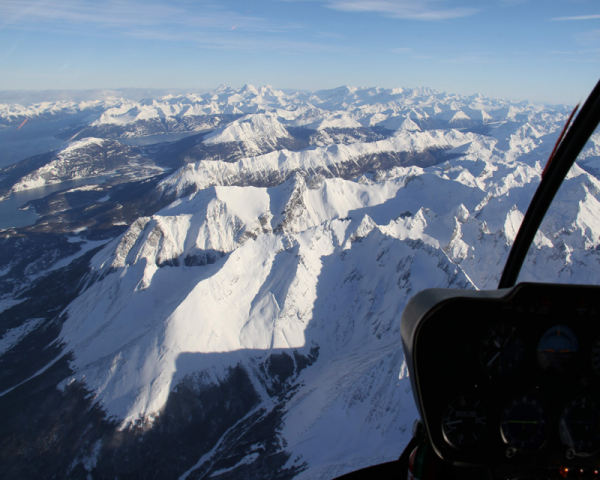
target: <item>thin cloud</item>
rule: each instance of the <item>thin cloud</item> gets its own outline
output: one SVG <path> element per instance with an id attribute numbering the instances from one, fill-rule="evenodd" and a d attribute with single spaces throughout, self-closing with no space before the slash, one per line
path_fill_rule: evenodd
<path id="1" fill-rule="evenodd" d="M 562 60 L 563 61 L 567 62 L 586 63 L 600 63 L 600 59 L 598 58 L 577 58 L 567 57 Z"/>
<path id="2" fill-rule="evenodd" d="M 594 30 L 588 31 L 578 33 L 573 36 L 576 42 L 582 45 L 592 47 L 596 47 L 596 48 L 600 46 L 600 30 Z"/>
<path id="3" fill-rule="evenodd" d="M 40 22 L 58 23 L 63 22 L 70 24 L 100 25 L 113 27 L 129 25 L 133 23 L 147 26 L 156 25 L 174 18 L 180 14 L 178 9 L 164 5 L 150 5 L 145 8 L 139 4 L 133 3 L 97 2 L 93 3 L 89 2 L 84 3 L 67 0 L 63 1 L 7 0 L 0 3 L 0 15 L 6 20 L 2 23 L 2 27 L 15 26 Z"/>
<path id="4" fill-rule="evenodd" d="M 341 34 L 330 32 L 325 32 L 321 31 L 316 34 L 315 37 L 319 38 L 334 39 L 341 39 L 346 38 L 346 36 Z"/>
<path id="5" fill-rule="evenodd" d="M 267 38 L 242 36 L 227 34 L 218 34 L 198 32 L 153 32 L 143 29 L 133 29 L 125 34 L 128 36 L 143 39 L 169 41 L 180 41 L 192 43 L 201 48 L 210 49 L 245 51 L 274 51 L 291 54 L 298 53 L 316 53 L 323 52 L 338 53 L 344 51 L 353 51 L 347 47 L 327 45 L 309 42 L 288 40 L 280 37 L 277 41 Z"/>
<path id="6" fill-rule="evenodd" d="M 475 62 L 477 63 L 488 62 L 492 61 L 491 52 L 471 52 L 473 53 L 468 53 L 454 57 L 446 58 L 442 60 L 444 63 L 459 64 L 471 64 Z"/>
<path id="7" fill-rule="evenodd" d="M 562 17 L 552 18 L 551 21 L 570 21 L 585 20 L 600 19 L 600 15 L 585 15 L 583 16 L 578 16 Z"/>
<path id="8" fill-rule="evenodd" d="M 412 48 L 403 47 L 399 47 L 397 48 L 393 48 L 389 50 L 392 53 L 407 53 L 412 51 Z"/>
<path id="9" fill-rule="evenodd" d="M 290 41 L 280 34 L 305 27 L 295 23 L 273 22 L 264 18 L 228 11 L 218 4 L 208 2 L 196 3 L 182 2 L 165 3 L 160 1 L 149 3 L 136 1 L 124 2 L 116 0 L 99 0 L 95 2 L 82 2 L 75 0 L 2 0 L 0 6 L 0 29 L 7 28 L 29 31 L 70 33 L 76 35 L 133 37 L 154 40 L 191 42 L 202 48 L 274 51 L 291 53 L 300 52 L 335 51 L 340 49 L 316 43 Z"/>
<path id="10" fill-rule="evenodd" d="M 224 10 L 217 5 L 209 3 L 196 4 L 193 10 L 189 8 L 189 3 L 184 4 L 155 2 L 149 3 L 132 1 L 127 3 L 113 0 L 90 2 L 81 2 L 73 0 L 3 0 L 0 4 L 0 18 L 4 19 L 0 28 L 25 26 L 37 23 L 79 26 L 82 30 L 91 26 L 118 29 L 124 29 L 130 27 L 156 27 L 175 26 L 192 28 L 231 29 L 232 24 L 239 28 L 252 31 L 283 31 L 301 27 L 293 23 L 274 24 L 262 18 L 239 14 Z"/>
<path id="11" fill-rule="evenodd" d="M 600 53 L 600 48 L 596 48 L 594 49 L 572 50 L 555 50 L 549 51 L 550 54 L 559 55 L 572 55 L 596 53 Z"/>
<path id="12" fill-rule="evenodd" d="M 6 51 L 0 58 L 3 60 L 7 58 L 18 48 L 18 44 L 15 43 L 15 44 Z"/>
<path id="13" fill-rule="evenodd" d="M 412 0 L 402 0 L 398 1 L 382 0 L 336 0 L 328 2 L 327 7 L 336 10 L 352 12 L 369 12 L 378 13 L 391 18 L 416 20 L 427 21 L 435 21 L 465 17 L 473 15 L 479 11 L 478 9 L 457 7 L 445 9 L 436 7 L 440 5 L 440 1 L 426 1 L 416 2 Z"/>

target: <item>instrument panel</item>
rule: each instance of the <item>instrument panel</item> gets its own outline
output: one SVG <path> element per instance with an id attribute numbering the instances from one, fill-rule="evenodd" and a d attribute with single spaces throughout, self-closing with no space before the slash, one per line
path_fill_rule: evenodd
<path id="1" fill-rule="evenodd" d="M 401 324 L 402 337 L 414 394 L 429 439 L 436 453 L 444 460 L 455 465 L 488 466 L 516 466 L 597 468 L 600 463 L 600 287 L 544 284 L 520 284 L 511 289 L 483 292 L 430 289 L 416 295 L 406 307 Z"/>

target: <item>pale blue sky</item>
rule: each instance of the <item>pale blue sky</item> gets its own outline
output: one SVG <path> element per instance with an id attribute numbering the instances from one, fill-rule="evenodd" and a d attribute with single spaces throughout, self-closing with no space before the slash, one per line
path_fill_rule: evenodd
<path id="1" fill-rule="evenodd" d="M 315 90 L 343 85 L 395 87 L 426 86 L 451 93 L 468 94 L 478 92 L 495 97 L 572 104 L 585 97 L 600 77 L 600 2 L 596 0 L 510 0 L 470 1 L 432 0 L 327 0 L 205 1 L 44 0 L 0 0 L 0 90 L 21 89 L 161 88 L 209 89 L 223 83 L 236 87 L 248 83 L 256 85 L 270 84 L 278 88 Z"/>

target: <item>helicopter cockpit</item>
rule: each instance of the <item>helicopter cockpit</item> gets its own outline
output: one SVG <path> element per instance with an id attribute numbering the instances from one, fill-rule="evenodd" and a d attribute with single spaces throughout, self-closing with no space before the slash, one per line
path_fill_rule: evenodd
<path id="1" fill-rule="evenodd" d="M 600 81 L 572 123 L 576 109 L 567 122 L 549 159 L 536 192 L 513 245 L 497 290 L 479 291 L 428 289 L 416 294 L 406 306 L 401 321 L 401 335 L 413 393 L 420 417 L 415 423 L 412 439 L 398 460 L 345 475 L 344 479 L 374 478 L 443 479 L 521 479 L 600 478 L 600 286 L 541 283 L 516 283 L 523 263 L 545 215 L 560 186 L 586 143 L 600 123 Z"/>
<path id="2" fill-rule="evenodd" d="M 473 470 L 489 469 L 493 478 L 571 478 L 570 472 L 578 478 L 600 478 L 600 324 L 597 320 L 600 312 L 600 288 L 591 286 L 553 285 L 522 283 L 512 289 L 473 293 L 437 289 L 427 290 L 411 303 L 403 325 L 403 337 L 412 345 L 410 370 L 411 380 L 429 444 L 437 456 L 445 463 Z"/>

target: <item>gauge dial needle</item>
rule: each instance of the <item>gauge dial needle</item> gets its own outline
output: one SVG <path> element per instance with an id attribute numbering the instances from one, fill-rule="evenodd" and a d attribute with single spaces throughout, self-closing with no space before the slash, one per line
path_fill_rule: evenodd
<path id="1" fill-rule="evenodd" d="M 445 425 L 452 425 L 460 423 L 462 423 L 462 420 L 457 420 L 450 422 L 446 422 Z"/>
<path id="2" fill-rule="evenodd" d="M 498 351 L 491 359 L 488 363 L 487 366 L 490 366 L 500 354 L 502 352 Z"/>
<path id="3" fill-rule="evenodd" d="M 538 421 L 517 420 L 509 420 L 508 423 L 528 424 L 537 424 L 540 422 Z"/>

